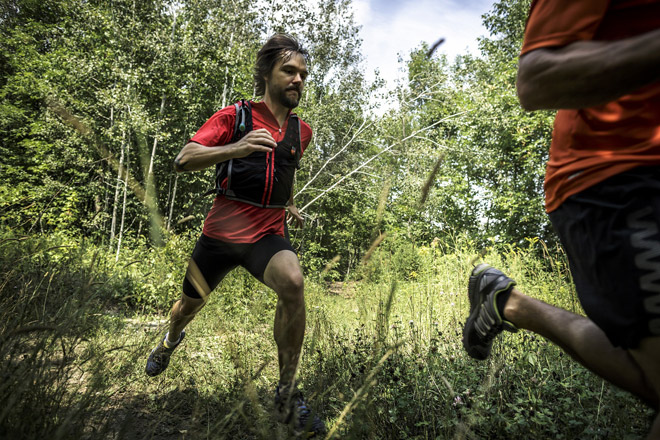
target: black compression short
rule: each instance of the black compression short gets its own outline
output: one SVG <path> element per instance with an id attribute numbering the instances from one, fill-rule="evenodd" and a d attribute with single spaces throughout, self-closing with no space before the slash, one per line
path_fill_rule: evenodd
<path id="1" fill-rule="evenodd" d="M 628 349 L 637 347 L 641 339 L 650 336 L 660 336 L 660 166 L 638 168 L 619 174 L 569 198 L 556 210 L 550 213 L 550 218 L 568 255 L 570 267 L 580 301 L 588 317 L 602 329 L 614 345 Z"/>
<path id="2" fill-rule="evenodd" d="M 254 277 L 263 282 L 264 272 L 271 258 L 281 250 L 287 250 L 294 251 L 290 243 L 286 238 L 276 235 L 269 235 L 265 236 L 255 243 L 228 243 L 211 238 L 202 234 L 198 240 L 193 251 L 192 257 L 206 281 L 211 291 L 215 288 L 226 275 L 237 266 L 242 266 L 251 273 Z M 183 283 L 183 293 L 192 298 L 202 298 L 186 277 Z"/>

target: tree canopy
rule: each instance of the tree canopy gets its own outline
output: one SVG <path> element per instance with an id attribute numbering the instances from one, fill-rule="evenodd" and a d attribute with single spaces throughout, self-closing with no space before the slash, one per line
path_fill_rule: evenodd
<path id="1" fill-rule="evenodd" d="M 191 0 L 180 2 L 161 0 L 13 0 L 0 5 L 0 131 L 4 134 L 1 150 L 0 220 L 4 226 L 26 232 L 62 231 L 87 236 L 120 251 L 123 240 L 140 240 L 158 246 L 172 234 L 199 230 L 212 199 L 200 197 L 211 185 L 211 171 L 177 175 L 171 166 L 174 157 L 199 126 L 217 110 L 239 99 L 253 97 L 252 68 L 256 52 L 268 35 L 280 30 L 297 36 L 310 50 L 310 75 L 298 113 L 314 130 L 313 143 L 306 153 L 297 181 L 296 200 L 307 220 L 307 227 L 292 234 L 304 262 L 312 270 L 321 270 L 328 261 L 339 258 L 333 276 L 349 275 L 377 237 L 388 234 L 388 241 L 425 244 L 464 237 L 480 245 L 541 239 L 552 244 L 555 240 L 542 209 L 542 179 L 550 137 L 552 113 L 527 113 L 520 108 L 515 93 L 516 64 L 529 0 L 501 0 L 482 18 L 491 35 L 480 40 L 480 55 L 465 55 L 449 61 L 445 56 L 427 56 L 428 47 L 421 43 L 403 62 L 408 79 L 395 90 L 385 91 L 378 80 L 368 84 L 363 71 L 360 34 L 349 0 L 324 0 L 315 4 L 248 0 Z M 373 110 L 378 95 L 399 105 L 382 116 Z"/>

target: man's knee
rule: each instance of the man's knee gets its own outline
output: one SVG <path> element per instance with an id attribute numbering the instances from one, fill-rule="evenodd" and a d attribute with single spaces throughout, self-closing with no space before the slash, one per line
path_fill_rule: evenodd
<path id="1" fill-rule="evenodd" d="M 183 317 L 187 317 L 194 316 L 202 308 L 204 304 L 204 300 L 201 298 L 193 298 L 183 293 L 178 303 L 178 310 L 179 314 Z"/>
<path id="2" fill-rule="evenodd" d="M 640 343 L 639 347 L 629 351 L 644 374 L 644 379 L 653 393 L 653 398 L 650 403 L 656 410 L 660 409 L 660 337 L 655 336 L 643 339 Z"/>
<path id="3" fill-rule="evenodd" d="M 299 270 L 291 270 L 283 273 L 279 274 L 278 278 L 276 291 L 281 300 L 285 302 L 294 302 L 298 303 L 303 301 L 304 285 L 304 278 L 302 274 Z"/>

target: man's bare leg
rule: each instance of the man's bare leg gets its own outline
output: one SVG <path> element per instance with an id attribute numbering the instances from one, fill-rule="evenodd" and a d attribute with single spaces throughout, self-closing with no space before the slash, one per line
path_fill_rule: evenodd
<path id="1" fill-rule="evenodd" d="M 166 336 L 150 354 L 147 360 L 146 370 L 146 374 L 153 377 L 160 374 L 167 368 L 171 354 L 178 345 L 182 338 L 182 332 L 186 325 L 194 318 L 197 313 L 205 304 L 205 299 L 210 294 L 210 290 L 205 280 L 194 261 L 191 259 L 188 266 L 186 277 L 202 298 L 193 298 L 183 293 L 181 297 L 172 307 L 170 317 L 169 331 Z"/>
<path id="2" fill-rule="evenodd" d="M 182 294 L 181 298 L 174 304 L 171 310 L 169 330 L 168 336 L 169 342 L 175 342 L 179 339 L 181 332 L 186 326 L 192 320 L 205 304 L 204 298 L 194 298 L 190 297 L 185 294 Z"/>
<path id="3" fill-rule="evenodd" d="M 204 300 L 191 298 L 182 293 L 182 298 L 174 304 L 171 314 L 169 332 L 150 353 L 145 369 L 147 375 L 152 377 L 160 374 L 168 367 L 171 355 L 180 342 L 183 336 L 183 328 L 192 320 L 196 313 L 204 305 Z"/>
<path id="4" fill-rule="evenodd" d="M 617 386 L 632 393 L 657 410 L 660 399 L 660 337 L 645 339 L 638 350 L 629 351 L 613 346 L 600 328 L 587 318 L 553 306 L 525 295 L 514 288 L 503 310 L 504 318 L 520 328 L 529 330 L 552 341 L 588 369 Z M 660 422 L 656 419 L 654 429 L 660 429 Z"/>
<path id="5" fill-rule="evenodd" d="M 297 388 L 295 382 L 296 371 L 299 363 L 306 323 L 306 317 L 304 297 L 304 280 L 297 256 L 291 250 L 282 250 L 274 255 L 269 262 L 264 273 L 264 282 L 276 292 L 278 296 L 274 328 L 274 335 L 278 348 L 278 358 L 280 370 L 280 382 L 276 391 L 275 400 L 275 408 L 280 422 L 292 424 L 296 435 L 309 436 L 317 436 L 326 432 L 324 422 L 310 408 Z"/>
<path id="6" fill-rule="evenodd" d="M 186 278 L 201 298 L 194 298 L 182 293 L 181 299 L 174 304 L 171 311 L 170 323 L 168 337 L 169 342 L 174 342 L 178 341 L 181 333 L 185 327 L 195 316 L 204 305 L 211 291 L 205 279 L 195 261 L 191 258 L 189 261 L 186 273 Z"/>
<path id="7" fill-rule="evenodd" d="M 641 341 L 639 347 L 630 351 L 632 356 L 644 372 L 651 386 L 655 392 L 656 398 L 656 410 L 660 405 L 660 378 L 660 337 L 645 338 Z M 653 439 L 657 440 L 660 439 L 660 412 L 656 416 L 648 437 L 649 440 Z"/>
<path id="8" fill-rule="evenodd" d="M 278 357 L 280 372 L 280 384 L 291 384 L 294 380 L 300 357 L 306 323 L 306 317 L 304 297 L 304 279 L 297 256 L 289 250 L 282 250 L 273 256 L 266 267 L 264 274 L 264 282 L 278 294 L 278 300 L 276 310 L 274 328 L 274 335 L 278 348 Z"/>

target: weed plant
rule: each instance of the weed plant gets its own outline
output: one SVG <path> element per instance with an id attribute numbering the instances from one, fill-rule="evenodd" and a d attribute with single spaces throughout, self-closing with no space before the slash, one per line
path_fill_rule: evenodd
<path id="1" fill-rule="evenodd" d="M 135 243 L 116 260 L 109 249 L 68 237 L 19 237 L 5 231 L 0 239 L 0 439 L 286 439 L 291 433 L 272 419 L 272 399 L 277 377 L 276 347 L 271 334 L 276 301 L 274 294 L 241 269 L 232 272 L 212 295 L 208 304 L 188 327 L 186 339 L 163 374 L 151 379 L 144 374 L 145 357 L 166 331 L 168 308 L 176 299 L 194 237 L 171 237 L 162 249 Z M 383 245 L 348 281 L 327 283 L 321 273 L 307 274 L 306 289 L 308 324 L 300 373 L 300 386 L 313 408 L 323 416 L 333 439 L 494 439 L 501 438 L 576 439 L 643 438 L 652 414 L 631 396 L 598 379 L 546 341 L 530 333 L 505 334 L 495 342 L 491 358 L 480 363 L 469 358 L 461 347 L 461 330 L 469 307 L 465 290 L 472 263 L 479 251 L 466 242 L 449 245 L 400 247 Z M 507 248 L 486 254 L 481 259 L 506 270 L 526 293 L 581 314 L 563 256 L 538 249 L 539 243 L 530 242 L 528 248 Z"/>

